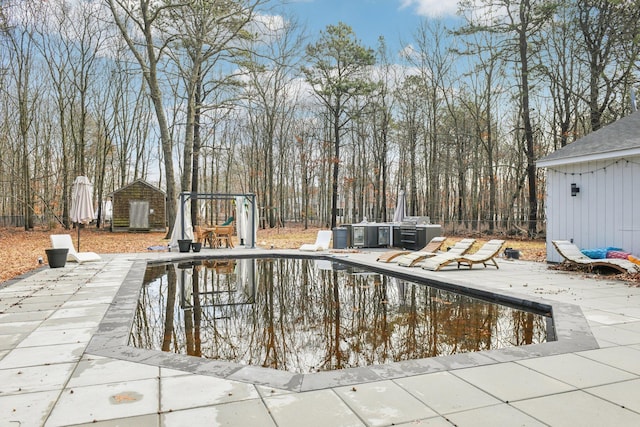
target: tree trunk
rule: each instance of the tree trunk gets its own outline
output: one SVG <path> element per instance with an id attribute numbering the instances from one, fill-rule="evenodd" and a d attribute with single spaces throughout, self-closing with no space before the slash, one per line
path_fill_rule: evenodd
<path id="1" fill-rule="evenodd" d="M 200 76 L 196 85 L 194 100 L 194 104 L 193 139 L 192 166 L 191 192 L 195 194 L 199 193 L 199 165 L 201 142 L 200 124 L 201 116 L 201 96 L 202 82 Z M 192 198 L 191 205 L 191 213 L 190 211 L 192 225 L 199 225 L 198 210 L 199 204 L 198 200 Z"/>
<path id="2" fill-rule="evenodd" d="M 521 71 L 522 111 L 522 116 L 525 134 L 527 166 L 528 190 L 529 211 L 528 224 L 528 232 L 530 237 L 535 237 L 537 233 L 537 203 L 535 153 L 533 131 L 530 114 L 529 87 L 529 76 L 527 26 L 529 18 L 526 8 L 530 6 L 527 0 L 525 4 L 520 6 L 520 18 L 521 26 L 518 33 L 519 37 L 519 48 Z"/>
<path id="3" fill-rule="evenodd" d="M 330 228 L 332 229 L 337 226 L 338 192 L 338 187 L 340 155 L 340 114 L 341 108 L 336 106 L 333 110 L 334 151 L 332 161 L 333 165 L 332 174 L 332 185 L 331 208 L 331 219 Z M 339 105 L 340 101 L 338 100 L 336 104 Z"/>

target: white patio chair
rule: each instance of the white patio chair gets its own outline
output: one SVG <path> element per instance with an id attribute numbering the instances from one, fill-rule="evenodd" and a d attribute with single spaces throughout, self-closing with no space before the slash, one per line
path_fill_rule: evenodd
<path id="1" fill-rule="evenodd" d="M 315 244 L 303 244 L 298 250 L 305 251 L 320 251 L 329 249 L 329 244 L 333 233 L 329 230 L 320 230 L 317 236 Z"/>
<path id="2" fill-rule="evenodd" d="M 67 261 L 74 261 L 79 263 L 95 261 L 99 261 L 103 259 L 95 252 L 76 252 L 75 248 L 73 244 L 71 236 L 68 234 L 59 234 L 57 235 L 50 235 L 51 244 L 53 248 L 67 248 L 68 250 Z"/>

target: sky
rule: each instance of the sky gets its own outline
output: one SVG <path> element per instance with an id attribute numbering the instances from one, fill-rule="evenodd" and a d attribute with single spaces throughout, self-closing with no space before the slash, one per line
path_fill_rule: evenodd
<path id="1" fill-rule="evenodd" d="M 361 40 L 364 45 L 376 49 L 379 36 L 383 35 L 389 47 L 400 49 L 410 41 L 413 33 L 423 19 L 428 17 L 433 18 L 454 19 L 457 8 L 457 0 L 284 0 L 288 4 L 284 8 L 308 27 L 311 38 L 315 38 L 320 31 L 325 29 L 327 25 L 334 25 L 341 21 L 350 26 L 354 31 L 357 39 Z"/>

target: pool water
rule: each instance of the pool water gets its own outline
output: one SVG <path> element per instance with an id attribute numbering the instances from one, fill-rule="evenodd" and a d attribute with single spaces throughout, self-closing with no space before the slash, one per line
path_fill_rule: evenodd
<path id="1" fill-rule="evenodd" d="M 487 301 L 329 260 L 271 257 L 257 258 L 193 260 L 147 266 L 129 342 L 132 346 L 299 373 L 308 373 L 365 366 L 454 354 L 540 343 L 547 341 L 547 316 Z"/>

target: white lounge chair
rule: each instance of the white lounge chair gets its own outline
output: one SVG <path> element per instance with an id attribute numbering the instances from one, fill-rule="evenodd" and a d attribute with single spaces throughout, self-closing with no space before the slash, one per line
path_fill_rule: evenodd
<path id="1" fill-rule="evenodd" d="M 441 255 L 426 259 L 420 264 L 423 269 L 437 271 L 445 266 L 456 262 L 459 269 L 462 264 L 472 268 L 474 264 L 483 264 L 486 269 L 487 264 L 495 266 L 498 270 L 500 268 L 495 260 L 505 242 L 504 240 L 495 239 L 487 242 L 477 251 L 472 254 L 457 255 L 446 252 Z"/>
<path id="2" fill-rule="evenodd" d="M 59 234 L 57 235 L 50 235 L 51 244 L 53 248 L 67 248 L 68 250 L 67 261 L 74 261 L 79 263 L 95 261 L 99 261 L 103 259 L 95 252 L 76 252 L 75 248 L 73 244 L 71 236 L 68 234 Z"/>
<path id="3" fill-rule="evenodd" d="M 380 262 L 391 263 L 396 263 L 398 262 L 397 258 L 404 255 L 410 254 L 413 251 L 403 250 L 391 250 L 393 251 L 388 251 L 380 255 L 376 260 Z M 434 237 L 426 246 L 418 251 L 419 252 L 435 253 L 440 250 L 441 246 L 445 243 L 446 237 Z"/>
<path id="4" fill-rule="evenodd" d="M 303 244 L 298 250 L 305 251 L 320 251 L 329 249 L 329 244 L 333 233 L 329 230 L 320 230 L 317 236 L 315 244 Z"/>
<path id="5" fill-rule="evenodd" d="M 446 252 L 425 252 L 419 251 L 413 252 L 397 257 L 397 263 L 401 266 L 413 267 L 419 265 L 424 260 L 438 255 L 445 254 L 449 257 L 454 255 L 458 256 L 463 254 L 470 250 L 476 240 L 468 237 L 467 239 L 463 239 L 457 242 Z"/>
<path id="6" fill-rule="evenodd" d="M 598 259 L 592 259 L 583 254 L 577 246 L 569 241 L 561 240 L 556 240 L 551 242 L 559 254 L 564 258 L 563 262 L 575 266 L 584 266 L 591 270 L 597 267 L 606 267 L 617 270 L 622 273 L 636 273 L 640 272 L 639 266 L 628 260 L 612 258 Z"/>

